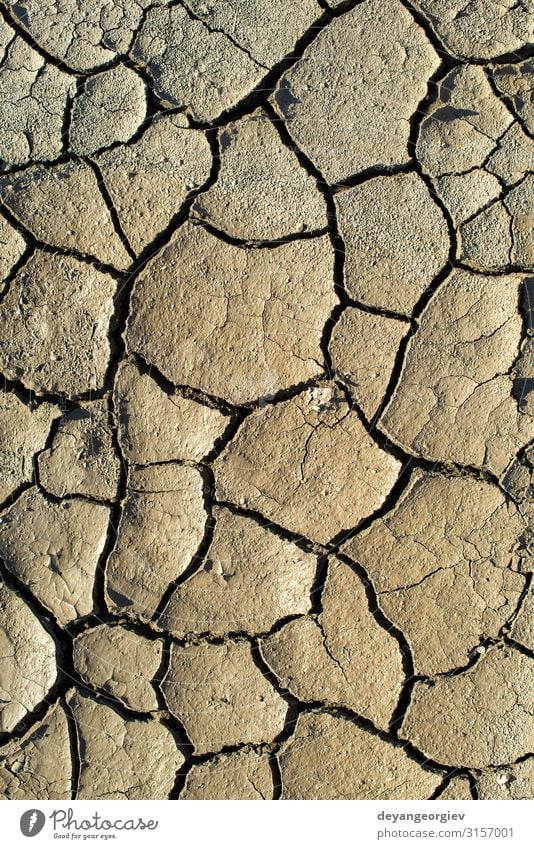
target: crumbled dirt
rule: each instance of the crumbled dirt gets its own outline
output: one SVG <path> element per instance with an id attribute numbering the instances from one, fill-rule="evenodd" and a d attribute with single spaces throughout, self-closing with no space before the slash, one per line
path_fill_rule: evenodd
<path id="1" fill-rule="evenodd" d="M 123 799 L 532 799 L 534 795 L 533 660 L 534 469 L 533 0 L 112 0 L 0 0 L 0 657 L 0 799 Z"/>

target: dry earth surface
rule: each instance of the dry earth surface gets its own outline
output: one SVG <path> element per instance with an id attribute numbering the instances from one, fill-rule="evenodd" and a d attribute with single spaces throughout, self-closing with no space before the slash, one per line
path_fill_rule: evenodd
<path id="1" fill-rule="evenodd" d="M 526 799 L 534 797 L 534 597 L 532 588 L 534 408 L 534 3 L 530 0 L 169 0 L 0 0 L 0 559 L 0 797 L 8 799 Z"/>

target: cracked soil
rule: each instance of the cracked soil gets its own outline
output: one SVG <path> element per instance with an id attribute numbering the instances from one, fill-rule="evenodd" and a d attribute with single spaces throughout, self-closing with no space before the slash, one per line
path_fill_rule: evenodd
<path id="1" fill-rule="evenodd" d="M 62 0 L 0 0 L 0 799 L 531 799 L 534 795 L 534 600 L 532 584 L 534 433 L 534 3 L 530 0 Z"/>

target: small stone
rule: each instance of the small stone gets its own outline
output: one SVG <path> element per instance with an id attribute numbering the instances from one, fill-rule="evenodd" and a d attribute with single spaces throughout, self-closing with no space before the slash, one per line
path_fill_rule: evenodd
<path id="1" fill-rule="evenodd" d="M 415 173 L 376 177 L 335 196 L 340 232 L 345 244 L 345 279 L 349 296 L 365 304 L 410 316 L 418 300 L 447 262 L 450 246 L 446 220 L 422 179 Z"/>
<path id="2" fill-rule="evenodd" d="M 507 768 L 485 772 L 477 778 L 477 786 L 478 798 L 482 800 L 532 800 L 534 796 L 534 758 L 530 757 L 519 763 L 512 764 Z"/>
<path id="3" fill-rule="evenodd" d="M 320 412 L 329 408 L 329 406 L 335 401 L 335 392 L 333 386 L 320 386 L 312 389 L 311 392 L 311 399 L 310 410 L 316 412 Z"/>
<path id="4" fill-rule="evenodd" d="M 214 463 L 217 497 L 259 512 L 268 519 L 324 545 L 341 531 L 353 527 L 380 507 L 397 479 L 401 466 L 400 462 L 379 448 L 341 395 L 336 393 L 329 407 L 317 412 L 313 391 L 305 390 L 291 399 L 253 412 L 243 423 L 237 434 Z"/>
<path id="5" fill-rule="evenodd" d="M 169 710 L 179 719 L 195 748 L 195 754 L 215 752 L 226 746 L 234 746 L 242 744 L 271 742 L 283 729 L 288 707 L 257 667 L 253 659 L 250 646 L 247 642 L 228 642 L 223 644 L 172 645 L 169 669 L 161 685 Z"/>
<path id="6" fill-rule="evenodd" d="M 224 112 L 234 106 L 255 88 L 266 74 L 267 69 L 256 61 L 223 33 L 211 30 L 203 21 L 192 18 L 184 6 L 173 6 L 169 8 L 152 8 L 148 10 L 130 53 L 133 62 L 146 69 L 152 80 L 155 92 L 164 104 L 173 107 L 182 107 L 197 121 L 210 123 Z"/>
<path id="7" fill-rule="evenodd" d="M 74 258 L 37 250 L 17 274 L 0 306 L 0 334 L 4 341 L 0 362 L 3 373 L 12 380 L 19 380 L 28 388 L 39 394 L 53 393 L 64 394 L 70 397 L 100 389 L 104 382 L 110 356 L 109 325 L 114 309 L 114 298 L 117 284 L 112 277 Z"/>
<path id="8" fill-rule="evenodd" d="M 142 272 L 135 283 L 126 335 L 127 349 L 153 364 L 174 384 L 190 386 L 220 397 L 234 404 L 240 404 L 270 395 L 321 374 L 325 368 L 320 345 L 324 324 L 337 300 L 333 284 L 333 250 L 328 237 L 293 242 L 274 248 L 249 249 L 228 244 L 212 235 L 201 226 L 183 225 L 175 238 Z"/>
<path id="9" fill-rule="evenodd" d="M 194 214 L 233 237 L 249 241 L 276 241 L 291 236 L 327 227 L 327 207 L 314 178 L 305 171 L 293 151 L 285 145 L 273 123 L 260 108 L 252 115 L 226 126 L 220 133 L 221 165 L 217 183 L 197 199 L 193 207 Z"/>
<path id="10" fill-rule="evenodd" d="M 322 599 L 322 611 L 317 620 L 309 618 L 295 619 L 273 634 L 262 639 L 260 645 L 264 660 L 279 680 L 282 687 L 290 692 L 302 702 L 322 702 L 330 705 L 346 707 L 371 720 L 380 728 L 388 728 L 404 682 L 403 664 L 398 641 L 379 625 L 373 615 L 361 580 L 350 567 L 332 558 Z"/>
<path id="11" fill-rule="evenodd" d="M 520 275 L 488 277 L 456 269 L 439 288 L 419 317 L 419 328 L 409 341 L 399 382 L 380 420 L 380 427 L 394 442 L 410 453 L 432 460 L 484 468 L 498 475 L 502 474 L 518 451 L 534 434 L 534 418 L 520 413 L 517 402 L 512 396 L 512 369 L 521 343 L 523 323 L 517 307 L 522 279 Z"/>
<path id="12" fill-rule="evenodd" d="M 273 778 L 268 756 L 251 750 L 241 750 L 241 751 L 218 755 L 201 764 L 192 766 L 187 776 L 184 788 L 180 795 L 180 799 L 193 800 L 256 800 L 273 798 Z"/>
<path id="13" fill-rule="evenodd" d="M 410 329 L 407 323 L 391 318 L 348 307 L 342 314 L 334 328 L 329 347 L 334 370 L 346 383 L 350 393 L 369 421 L 372 420 L 385 396 L 392 374 L 401 341 Z"/>
<path id="14" fill-rule="evenodd" d="M 116 500 L 120 463 L 114 446 L 111 422 L 106 400 L 85 403 L 63 416 L 60 421 L 58 430 L 49 448 L 38 455 L 39 480 L 41 485 L 54 496 L 62 498 L 68 495 L 81 495 L 103 501 Z"/>
<path id="15" fill-rule="evenodd" d="M 70 151 L 79 156 L 87 155 L 119 142 L 127 142 L 136 132 L 145 118 L 146 110 L 146 94 L 143 79 L 133 70 L 122 64 L 88 78 L 81 93 L 75 99 L 72 111 L 69 139 Z"/>
<path id="16" fill-rule="evenodd" d="M 514 505 L 508 505 L 502 491 L 492 484 L 466 477 L 448 478 L 438 473 L 415 474 L 395 507 L 345 546 L 343 551 L 363 566 L 376 588 L 380 607 L 390 621 L 402 631 L 410 645 L 416 674 L 429 675 L 447 672 L 465 664 L 484 636 L 497 638 L 516 608 L 525 585 L 525 577 L 517 572 L 521 537 L 525 524 Z"/>
<path id="17" fill-rule="evenodd" d="M 485 653 L 474 667 L 451 677 L 443 677 L 430 682 L 419 682 L 415 684 L 411 700 L 401 730 L 402 737 L 408 739 L 428 757 L 444 764 L 461 764 L 467 767 L 482 768 L 492 764 L 509 763 L 532 751 L 534 742 L 533 689 L 533 660 L 513 648 L 496 646 Z"/>
<path id="18" fill-rule="evenodd" d="M 113 626 L 104 624 L 83 632 L 75 638 L 73 649 L 73 662 L 76 671 L 90 687 L 102 690 L 131 709 L 140 712 L 149 712 L 158 710 L 158 702 L 155 690 L 151 683 L 161 664 L 163 644 L 161 640 L 150 640 L 122 626 Z"/>
<path id="19" fill-rule="evenodd" d="M 55 705 L 48 710 L 43 720 L 35 725 L 20 739 L 14 739 L 0 749 L 0 799 L 9 800 L 70 800 L 72 775 L 71 748 L 66 716 L 61 706 Z"/>
<path id="20" fill-rule="evenodd" d="M 42 403 L 33 410 L 20 400 L 14 392 L 1 392 L 0 400 L 0 502 L 4 501 L 22 484 L 31 480 L 33 476 L 33 460 L 38 451 L 44 448 L 54 419 L 60 415 L 60 409 L 48 403 Z"/>
<path id="21" fill-rule="evenodd" d="M 279 758 L 282 777 L 283 799 L 304 800 L 329 799 L 333 800 L 376 799 L 428 799 L 442 780 L 442 776 L 425 769 L 407 755 L 403 747 L 394 745 L 362 729 L 353 721 L 327 713 L 302 713 L 298 719 L 294 736 L 282 746 Z"/>
<path id="22" fill-rule="evenodd" d="M 57 676 L 56 666 L 55 645 L 52 637 L 21 598 L 4 584 L 0 584 L 0 654 L 3 663 L 2 682 L 0 686 L 0 733 L 13 731 L 21 719 L 45 699 Z M 0 759 L 0 773 L 3 765 Z"/>
<path id="23" fill-rule="evenodd" d="M 108 508 L 75 497 L 58 504 L 48 501 L 36 488 L 24 492 L 12 506 L 2 514 L 0 526 L 0 554 L 8 570 L 27 585 L 33 594 L 54 616 L 60 624 L 64 625 L 80 617 L 89 615 L 93 609 L 93 587 L 96 570 L 107 536 L 109 513 Z"/>
<path id="24" fill-rule="evenodd" d="M 191 192 L 199 189 L 209 178 L 212 165 L 212 155 L 206 136 L 201 132 L 191 129 L 182 115 L 156 117 L 138 141 L 115 147 L 98 155 L 95 159 L 120 221 L 122 229 L 135 253 L 139 254 L 165 230 L 182 208 L 184 202 Z"/>
<path id="25" fill-rule="evenodd" d="M 423 32 L 398 0 L 367 0 L 333 21 L 322 30 L 297 63 L 284 74 L 273 96 L 273 104 L 284 121 L 293 139 L 318 168 L 328 183 L 336 183 L 369 167 L 402 164 L 410 160 L 407 146 L 410 130 L 410 119 L 426 94 L 428 80 L 438 68 L 439 58 Z"/>
<path id="26" fill-rule="evenodd" d="M 292 543 L 282 539 L 251 519 L 234 514 L 223 508 L 214 508 L 215 527 L 214 536 L 202 568 L 176 588 L 159 622 L 161 627 L 177 636 L 208 633 L 213 637 L 239 632 L 252 634 L 270 631 L 278 621 L 286 617 L 307 613 L 311 605 L 310 595 L 316 575 L 317 561 L 315 556 L 304 552 Z"/>
<path id="27" fill-rule="evenodd" d="M 127 484 L 127 493 L 118 529 L 117 539 L 106 568 L 106 590 L 108 602 L 116 612 L 132 614 L 142 619 L 151 619 L 169 585 L 185 570 L 196 553 L 202 540 L 207 516 L 203 501 L 203 485 L 201 475 L 196 469 L 179 465 L 166 464 L 130 469 Z"/>
<path id="28" fill-rule="evenodd" d="M 212 450 L 215 442 L 223 433 L 229 422 L 228 418 L 216 409 L 197 402 L 178 393 L 168 394 L 147 374 L 141 374 L 133 362 L 126 360 L 121 363 L 117 375 L 114 394 L 114 401 L 117 412 L 119 438 L 122 452 L 129 462 L 142 465 L 177 460 L 199 462 Z"/>
<path id="29" fill-rule="evenodd" d="M 10 211 L 32 234 L 37 240 L 62 250 L 74 250 L 123 271 L 131 264 L 131 259 L 115 231 L 111 216 L 101 194 L 95 174 L 89 165 L 81 161 L 73 161 L 47 167 L 35 165 L 13 175 L 5 176 L 0 179 L 0 198 Z"/>
<path id="30" fill-rule="evenodd" d="M 155 719 L 145 721 L 124 718 L 113 709 L 91 698 L 87 698 L 72 690 L 67 700 L 74 717 L 82 756 L 77 799 L 147 800 L 167 798 L 175 783 L 176 773 L 184 763 L 184 759 L 171 732 Z"/>
<path id="31" fill-rule="evenodd" d="M 425 14 L 430 24 L 447 51 L 467 59 L 489 59 L 507 53 L 516 51 L 532 42 L 534 35 L 531 1 L 517 3 L 513 0 L 474 0 L 467 3 L 462 0 L 417 0 L 413 5 Z"/>

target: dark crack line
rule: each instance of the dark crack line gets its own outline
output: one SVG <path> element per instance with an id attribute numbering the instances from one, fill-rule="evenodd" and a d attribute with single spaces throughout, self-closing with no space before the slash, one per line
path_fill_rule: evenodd
<path id="1" fill-rule="evenodd" d="M 410 14 L 414 21 L 425 34 L 428 40 L 442 61 L 453 60 L 454 55 L 440 38 L 432 26 L 430 21 L 426 16 L 413 6 L 409 0 L 400 0 L 401 3 Z"/>
<path id="2" fill-rule="evenodd" d="M 68 641 L 65 636 L 65 632 L 61 628 L 55 617 L 37 597 L 33 593 L 26 583 L 13 572 L 8 567 L 3 558 L 0 558 L 0 577 L 3 584 L 17 595 L 28 607 L 32 613 L 42 626 L 52 638 L 56 647 L 60 661 L 65 654 L 68 654 Z"/>
<path id="3" fill-rule="evenodd" d="M 185 647 L 192 645 L 226 645 L 236 642 L 250 642 L 256 639 L 264 639 L 276 635 L 289 623 L 307 617 L 312 614 L 300 614 L 296 613 L 278 618 L 266 631 L 236 630 L 231 630 L 220 632 L 195 630 L 187 631 L 179 636 L 167 628 L 160 636 L 171 635 L 173 642 Z"/>
<path id="4" fill-rule="evenodd" d="M 224 36 L 233 46 L 248 57 L 255 65 L 268 71 L 271 70 L 270 69 L 253 56 L 251 52 L 237 41 L 236 39 L 223 29 L 216 28 L 211 26 L 201 17 L 195 14 L 187 3 L 187 0 L 183 0 L 178 4 L 186 13 L 190 19 L 199 23 L 211 34 L 216 34 Z"/>
<path id="5" fill-rule="evenodd" d="M 365 590 L 369 612 L 378 625 L 382 629 L 396 640 L 402 660 L 402 664 L 405 680 L 396 706 L 393 712 L 389 725 L 391 733 L 396 737 L 406 711 L 410 702 L 413 687 L 415 680 L 414 663 L 411 648 L 407 639 L 399 628 L 385 615 L 380 606 L 379 597 L 375 589 L 371 578 L 363 566 L 342 552 L 337 552 L 335 556 L 342 562 L 349 566 L 360 580 Z"/>
<path id="6" fill-rule="evenodd" d="M 194 387 L 182 384 L 175 384 L 164 375 L 154 364 L 150 363 L 138 352 L 129 352 L 129 357 L 135 364 L 141 374 L 146 375 L 156 382 L 160 389 L 171 398 L 177 394 L 203 405 L 217 410 L 227 417 L 240 417 L 251 412 L 246 407 L 233 405 L 221 398 Z"/>
<path id="7" fill-rule="evenodd" d="M 208 467 L 199 468 L 203 482 L 202 490 L 206 520 L 202 539 L 187 568 L 173 581 L 169 584 L 153 614 L 151 622 L 157 623 L 164 612 L 177 587 L 184 583 L 201 569 L 212 543 L 216 524 L 215 518 L 213 514 L 213 499 L 215 484 L 212 470 Z"/>
<path id="8" fill-rule="evenodd" d="M 379 729 L 372 721 L 348 708 L 340 706 L 334 707 L 323 702 L 303 702 L 293 698 L 292 703 L 291 717 L 287 722 L 284 730 L 275 744 L 277 753 L 282 743 L 290 739 L 298 717 L 303 713 L 321 713 L 348 720 L 362 730 L 396 748 L 403 750 L 405 754 L 427 771 L 443 775 L 450 772 L 451 767 L 430 758 L 409 741 L 399 738 L 393 733 Z M 457 769 L 464 769 L 462 765 Z"/>
<path id="9" fill-rule="evenodd" d="M 454 268 L 468 272 L 471 274 L 477 274 L 483 277 L 493 277 L 495 278 L 507 276 L 514 274 L 522 275 L 524 277 L 528 277 L 533 272 L 523 266 L 515 264 L 497 269 L 483 269 L 473 267 L 460 260 L 456 260 L 454 264 Z"/>
<path id="10" fill-rule="evenodd" d="M 257 511 L 240 506 L 228 501 L 215 499 L 214 502 L 217 506 L 225 508 L 234 514 L 253 519 L 259 526 L 268 530 L 278 536 L 282 539 L 293 543 L 302 550 L 307 553 L 324 554 L 328 554 L 328 548 L 296 532 L 291 531 L 271 520 L 266 518 L 264 515 Z"/>
<path id="11" fill-rule="evenodd" d="M 467 779 L 469 782 L 471 792 L 473 796 L 472 786 L 473 776 L 468 771 L 461 768 L 455 768 L 450 770 L 448 774 L 430 797 L 430 800 L 434 800 L 439 799 L 441 795 L 449 786 L 454 779 L 461 778 Z M 473 798 L 477 798 L 474 795 Z"/>
<path id="12" fill-rule="evenodd" d="M 71 800 L 76 800 L 78 796 L 79 792 L 82 763 L 79 734 L 72 710 L 64 695 L 59 701 L 66 715 L 71 755 L 71 766 L 72 770 L 71 783 Z"/>
<path id="13" fill-rule="evenodd" d="M 514 51 L 510 51 L 491 58 L 477 58 L 463 55 L 452 50 L 447 44 L 445 39 L 441 37 L 433 26 L 430 17 L 416 9 L 409 0 L 399 0 L 410 13 L 415 21 L 424 31 L 428 39 L 440 57 L 449 58 L 455 58 L 464 64 L 471 64 L 485 66 L 490 62 L 497 63 L 517 63 L 534 56 L 534 46 L 528 44 Z"/>
<path id="14" fill-rule="evenodd" d="M 93 255 L 84 253 L 74 248 L 68 248 L 47 243 L 35 237 L 31 230 L 14 214 L 6 203 L 0 202 L 0 209 L 3 215 L 13 227 L 25 238 L 27 245 L 33 249 L 38 249 L 45 253 L 60 257 L 65 256 L 71 257 L 104 273 L 108 274 L 116 280 L 120 280 L 125 273 L 117 268 L 103 262 Z"/>
<path id="15" fill-rule="evenodd" d="M 24 482 L 16 487 L 4 500 L 0 505 L 0 513 L 2 513 L 13 505 L 25 492 L 34 487 L 34 479 Z"/>
<path id="16" fill-rule="evenodd" d="M 329 379 L 334 375 L 329 348 L 330 339 L 334 329 L 349 300 L 344 281 L 345 246 L 339 229 L 333 191 L 322 174 L 312 161 L 308 158 L 295 142 L 285 124 L 280 118 L 271 104 L 266 104 L 265 109 L 284 145 L 293 152 L 299 163 L 306 173 L 315 179 L 317 189 L 323 197 L 327 210 L 328 231 L 334 254 L 333 289 L 338 300 L 325 324 L 321 338 L 320 345 L 326 367 L 326 375 Z"/>
<path id="17" fill-rule="evenodd" d="M 196 216 L 193 209 L 191 222 L 197 226 L 201 226 L 208 232 L 220 240 L 230 245 L 253 250 L 260 249 L 275 249 L 286 244 L 293 242 L 319 238 L 328 234 L 328 228 L 326 227 L 313 230 L 289 234 L 283 236 L 279 238 L 270 240 L 249 240 L 237 238 L 230 235 L 212 225 L 209 221 Z"/>
<path id="18" fill-rule="evenodd" d="M 47 403 L 54 404 L 60 407 L 62 413 L 69 412 L 73 403 L 65 394 L 53 394 L 49 393 L 39 394 L 27 387 L 20 381 L 8 379 L 4 374 L 0 374 L 0 383 L 4 392 L 13 394 L 21 401 L 32 410 L 36 409 L 41 405 Z"/>
<path id="19" fill-rule="evenodd" d="M 27 243 L 19 259 L 12 265 L 10 270 L 6 276 L 3 279 L 0 285 L 0 306 L 10 291 L 12 282 L 23 269 L 34 253 L 34 248 Z M 18 227 L 16 232 L 20 232 Z"/>
<path id="20" fill-rule="evenodd" d="M 514 120 L 518 122 L 524 132 L 529 138 L 534 139 L 534 135 L 529 128 L 527 123 L 521 115 L 515 108 L 512 97 L 508 96 L 499 89 L 496 83 L 494 75 L 496 61 L 492 59 L 492 63 L 490 67 L 485 67 L 485 74 L 493 94 L 497 97 L 499 101 L 503 103 Z"/>
<path id="21" fill-rule="evenodd" d="M 34 50 L 45 62 L 72 77 L 83 72 L 75 71 L 64 62 L 49 52 L 34 40 L 28 31 L 24 29 L 19 20 L 14 16 L 5 8 L 4 4 L 0 4 L 0 15 L 4 21 L 16 34 L 20 39 Z"/>
<path id="22" fill-rule="evenodd" d="M 311 605 L 310 612 L 318 616 L 323 610 L 322 598 L 328 575 L 328 555 L 320 554 L 317 558 L 317 566 L 315 578 L 311 589 L 310 596 Z"/>
<path id="23" fill-rule="evenodd" d="M 92 159 L 87 159 L 86 162 L 92 170 L 96 178 L 101 195 L 112 222 L 114 230 L 131 260 L 135 262 L 136 257 L 135 253 L 123 228 L 116 208 L 107 187 L 101 170 L 96 162 Z"/>
<path id="24" fill-rule="evenodd" d="M 301 59 L 305 51 L 332 20 L 331 12 L 324 11 L 304 34 L 299 38 L 290 52 L 275 64 L 271 68 L 254 89 L 237 104 L 224 111 L 219 117 L 212 122 L 203 122 L 190 118 L 191 125 L 200 129 L 207 129 L 211 127 L 223 127 L 255 111 L 258 107 L 265 106 L 269 97 L 274 91 L 280 78 Z"/>
<path id="25" fill-rule="evenodd" d="M 506 636 L 503 641 L 503 645 L 511 647 L 523 655 L 534 661 L 534 651 L 528 648 L 522 644 L 514 640 L 508 636 Z"/>
<path id="26" fill-rule="evenodd" d="M 379 164 L 363 169 L 355 174 L 330 185 L 330 189 L 333 194 L 338 194 L 367 182 L 377 177 L 384 176 L 392 176 L 398 174 L 414 173 L 414 162 L 410 159 L 407 163 L 386 165 Z"/>

